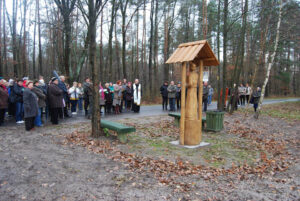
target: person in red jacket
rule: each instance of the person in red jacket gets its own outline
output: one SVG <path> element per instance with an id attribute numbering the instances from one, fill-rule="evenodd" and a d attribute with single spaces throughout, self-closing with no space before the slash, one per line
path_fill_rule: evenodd
<path id="1" fill-rule="evenodd" d="M 8 91 L 5 85 L 4 84 L 4 80 L 1 76 L 0 79 L 0 127 L 4 122 L 4 120 L 5 112 L 8 107 Z"/>

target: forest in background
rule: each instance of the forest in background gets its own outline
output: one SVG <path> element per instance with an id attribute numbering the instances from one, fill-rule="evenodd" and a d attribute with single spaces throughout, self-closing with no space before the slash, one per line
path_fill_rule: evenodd
<path id="1" fill-rule="evenodd" d="M 56 70 L 60 73 L 66 75 L 69 82 L 75 81 L 81 81 L 88 76 L 103 82 L 115 81 L 126 77 L 129 81 L 139 77 L 145 92 L 144 96 L 153 98 L 160 93 L 158 89 L 164 80 L 176 80 L 175 71 L 179 66 L 164 64 L 180 43 L 206 39 L 221 62 L 220 66 L 206 68 L 210 75 L 210 84 L 219 92 L 222 87 L 231 87 L 235 83 L 249 83 L 255 86 L 261 86 L 265 80 L 266 66 L 270 61 L 270 57 L 274 50 L 280 1 L 270 0 L 240 0 L 234 1 L 220 0 L 79 0 L 0 0 L 0 75 L 6 78 L 11 78 L 29 76 L 31 80 L 42 74 L 48 81 L 52 76 L 52 71 Z M 300 95 L 299 63 L 300 59 L 299 42 L 299 33 L 300 5 L 298 0 L 283 1 L 282 15 L 278 45 L 266 90 L 266 95 Z M 92 68 L 93 64 L 97 68 L 95 72 Z"/>

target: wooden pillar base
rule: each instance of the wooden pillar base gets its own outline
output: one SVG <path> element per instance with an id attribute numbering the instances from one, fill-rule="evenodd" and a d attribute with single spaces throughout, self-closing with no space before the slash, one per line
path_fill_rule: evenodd
<path id="1" fill-rule="evenodd" d="M 184 145 L 196 145 L 200 144 L 201 140 L 201 128 L 202 120 L 186 120 L 185 123 L 185 132 Z"/>

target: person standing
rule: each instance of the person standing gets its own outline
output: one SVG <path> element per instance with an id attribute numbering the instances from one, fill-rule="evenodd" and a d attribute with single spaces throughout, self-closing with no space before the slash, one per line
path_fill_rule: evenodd
<path id="1" fill-rule="evenodd" d="M 214 89 L 210 86 L 212 85 L 208 85 L 208 105 L 210 105 L 211 104 L 214 91 Z"/>
<path id="2" fill-rule="evenodd" d="M 142 94 L 141 84 L 140 84 L 138 79 L 135 79 L 135 83 L 133 85 L 133 89 L 132 87 L 133 93 L 133 110 L 135 113 L 139 113 L 140 111 L 141 98 Z"/>
<path id="3" fill-rule="evenodd" d="M 92 84 L 90 80 L 90 78 L 86 78 L 84 83 L 83 86 L 84 94 L 83 99 L 84 97 L 84 102 L 85 116 L 89 118 L 91 114 L 91 109 L 90 109 L 92 106 Z"/>
<path id="4" fill-rule="evenodd" d="M 245 105 L 245 101 L 246 89 L 243 85 L 244 84 L 240 84 L 240 88 L 239 86 L 238 88 L 239 99 L 240 105 Z"/>
<path id="5" fill-rule="evenodd" d="M 77 82 L 73 82 L 73 86 L 70 88 L 69 88 L 68 92 L 70 96 L 71 110 L 72 114 L 74 115 L 78 114 L 76 113 L 78 100 L 79 99 L 80 91 L 77 86 Z"/>
<path id="6" fill-rule="evenodd" d="M 51 120 L 52 124 L 57 125 L 58 123 L 59 112 L 64 105 L 63 102 L 63 90 L 61 90 L 58 86 L 58 79 L 55 77 L 51 79 L 51 82 L 48 88 L 48 96 L 50 111 Z"/>
<path id="7" fill-rule="evenodd" d="M 181 85 L 180 81 L 177 85 L 176 98 L 177 106 L 177 110 L 180 110 L 181 104 Z"/>
<path id="8" fill-rule="evenodd" d="M 126 89 L 125 96 L 126 94 L 126 101 L 127 107 L 126 105 L 127 111 L 128 111 L 132 110 L 131 109 L 133 97 L 132 88 L 132 83 L 130 82 L 128 82 Z"/>
<path id="9" fill-rule="evenodd" d="M 115 108 L 115 114 L 120 114 L 121 97 L 122 89 L 122 82 L 119 80 L 114 86 L 114 92 L 113 105 Z"/>
<path id="10" fill-rule="evenodd" d="M 14 84 L 13 90 L 13 94 L 15 102 L 16 110 L 16 123 L 19 124 L 24 123 L 23 118 L 24 107 L 23 106 L 23 93 L 24 89 L 23 84 L 23 80 L 18 80 L 17 83 Z"/>
<path id="11" fill-rule="evenodd" d="M 60 118 L 67 117 L 71 117 L 68 115 L 68 111 L 67 107 L 69 98 L 68 97 L 68 91 L 67 86 L 65 82 L 65 77 L 63 75 L 59 76 L 58 75 L 56 71 L 53 71 L 54 75 L 58 80 L 58 86 L 63 92 L 64 103 L 62 109 L 62 111 L 60 111 Z"/>
<path id="12" fill-rule="evenodd" d="M 40 74 L 38 83 L 38 88 L 42 90 L 45 96 L 47 97 L 47 90 L 48 86 L 45 83 L 43 76 L 41 76 Z M 49 112 L 48 101 L 46 97 L 45 104 L 45 116 L 47 120 L 48 118 Z M 43 108 L 41 108 L 41 120 L 43 116 Z"/>
<path id="13" fill-rule="evenodd" d="M 78 104 L 78 108 L 81 112 L 83 109 L 83 99 L 84 91 L 81 83 L 78 83 L 78 88 L 80 93 L 79 94 Z"/>
<path id="14" fill-rule="evenodd" d="M 105 113 L 110 114 L 111 112 L 113 99 L 112 98 L 112 93 L 109 87 L 109 83 L 106 83 L 105 86 L 105 93 L 104 91 L 105 99 Z"/>
<path id="15" fill-rule="evenodd" d="M 247 105 L 249 103 L 250 95 L 252 94 L 252 90 L 248 83 L 246 85 L 246 91 L 245 89 L 246 93 L 245 91 L 246 97 L 246 99 L 247 103 L 246 101 Z"/>
<path id="16" fill-rule="evenodd" d="M 175 111 L 175 103 L 176 93 L 177 89 L 174 83 L 174 81 L 171 81 L 170 84 L 167 89 L 168 90 L 168 94 L 170 109 L 170 111 Z"/>
<path id="17" fill-rule="evenodd" d="M 204 107 L 204 109 L 203 109 L 205 113 L 207 111 L 207 107 L 208 99 L 209 89 L 207 85 L 209 84 L 206 82 L 204 82 L 203 87 L 203 100 L 202 100 Z"/>
<path id="18" fill-rule="evenodd" d="M 168 87 L 168 83 L 166 80 L 164 83 L 160 88 L 160 92 L 162 96 L 162 106 L 163 110 L 169 110 L 167 109 L 168 105 L 168 89 L 167 91 Z"/>
<path id="19" fill-rule="evenodd" d="M 126 92 L 127 84 L 128 86 L 127 79 L 125 78 L 123 79 L 122 88 L 122 95 L 121 99 L 122 100 L 121 102 L 120 111 L 121 113 L 124 105 L 124 108 L 128 108 L 127 107 Z"/>
<path id="20" fill-rule="evenodd" d="M 103 106 L 105 111 L 105 93 L 103 92 L 105 92 L 102 86 L 101 81 L 99 84 L 99 91 L 100 99 L 99 97 L 100 105 L 100 113 L 103 113 L 101 110 Z"/>
<path id="21" fill-rule="evenodd" d="M 43 91 L 39 88 L 39 81 L 35 80 L 33 84 L 33 88 L 30 90 L 36 95 L 38 99 L 38 114 L 35 119 L 34 122 L 35 126 L 40 127 L 42 126 L 42 122 L 41 115 L 43 106 L 44 107 L 46 107 L 46 96 Z"/>
<path id="22" fill-rule="evenodd" d="M 24 111 L 25 127 L 26 131 L 30 131 L 34 130 L 34 121 L 39 112 L 38 113 L 39 108 L 38 103 L 38 98 L 36 94 L 32 91 L 33 87 L 33 82 L 29 80 L 27 80 L 26 86 L 28 87 L 24 89 L 23 99 L 24 107 Z"/>
<path id="23" fill-rule="evenodd" d="M 259 100 L 261 95 L 261 91 L 260 87 L 257 87 L 256 91 L 254 91 L 253 96 L 253 104 L 254 110 L 256 113 L 258 106 Z"/>
<path id="24" fill-rule="evenodd" d="M 8 107 L 8 100 L 9 94 L 8 96 L 8 91 L 5 85 L 4 86 L 4 81 L 3 77 L 0 77 L 0 127 L 4 122 L 5 112 Z"/>

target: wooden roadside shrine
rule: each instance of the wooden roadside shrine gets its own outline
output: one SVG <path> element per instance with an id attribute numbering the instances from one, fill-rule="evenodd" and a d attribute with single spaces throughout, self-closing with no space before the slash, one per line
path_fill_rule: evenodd
<path id="1" fill-rule="evenodd" d="M 198 41 L 180 44 L 173 54 L 165 63 L 170 64 L 181 63 L 182 67 L 181 90 L 181 107 L 180 130 L 180 145 L 199 145 L 202 139 L 202 106 L 203 84 L 203 74 L 204 66 L 218 66 L 219 62 L 213 52 L 210 46 L 206 40 Z M 187 93 L 186 95 L 186 90 L 188 87 Z M 197 71 L 197 66 L 198 68 L 198 74 Z"/>

